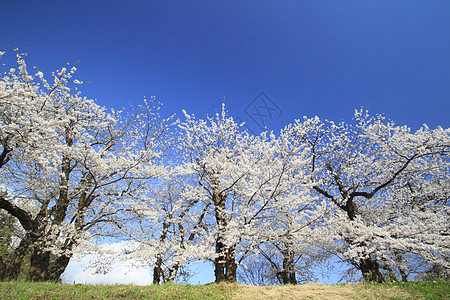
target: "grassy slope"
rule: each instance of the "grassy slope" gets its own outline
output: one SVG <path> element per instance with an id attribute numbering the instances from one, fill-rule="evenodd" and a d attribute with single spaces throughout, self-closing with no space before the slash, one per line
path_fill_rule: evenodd
<path id="1" fill-rule="evenodd" d="M 312 284 L 293 286 L 275 286 L 265 287 L 243 286 L 238 286 L 233 295 L 240 295 L 234 299 L 335 299 L 450 299 L 450 282 L 440 282 L 406 283 L 368 284 L 359 284 L 355 285 L 351 284 L 328 286 L 330 285 Z"/>
<path id="2" fill-rule="evenodd" d="M 337 285 L 333 286 L 314 284 L 295 286 L 274 286 L 264 287 L 246 286 L 234 284 L 226 284 L 202 286 L 167 284 L 160 286 L 105 285 L 77 285 L 45 283 L 13 282 L 0 283 L 0 299 L 7 299 L 281 299 L 285 300 L 290 299 L 450 299 L 449 282 L 433 282 L 400 284 L 379 284 Z"/>

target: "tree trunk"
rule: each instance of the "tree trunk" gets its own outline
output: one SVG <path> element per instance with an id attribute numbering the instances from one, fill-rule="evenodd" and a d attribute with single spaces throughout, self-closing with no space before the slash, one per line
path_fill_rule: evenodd
<path id="1" fill-rule="evenodd" d="M 32 254 L 30 260 L 30 269 L 27 275 L 27 280 L 32 281 L 47 281 L 48 270 L 50 262 L 50 251 L 43 251 L 37 247 Z"/>
<path id="2" fill-rule="evenodd" d="M 158 257 L 153 270 L 153 284 L 159 285 L 162 275 L 162 270 L 161 266 L 162 264 L 162 260 L 161 256 L 158 256 Z"/>
<path id="3" fill-rule="evenodd" d="M 361 260 L 359 264 L 359 267 L 363 275 L 364 281 L 371 282 L 377 282 L 381 283 L 385 281 L 380 271 L 378 262 L 373 260 L 369 257 Z M 357 205 L 353 201 L 353 197 L 347 201 L 344 211 L 345 210 L 351 222 L 355 219 L 358 213 L 358 209 Z"/>
<path id="4" fill-rule="evenodd" d="M 284 269 L 286 272 L 286 274 L 287 282 L 284 282 L 284 284 L 290 284 L 295 285 L 297 284 L 296 275 L 293 263 L 293 258 L 289 257 L 289 260 L 283 262 Z"/>
<path id="5" fill-rule="evenodd" d="M 371 258 L 367 258 L 360 261 L 359 267 L 362 273 L 365 282 L 376 282 L 380 283 L 384 282 L 384 278 L 379 269 L 379 265 L 375 260 L 374 262 Z"/>
<path id="6" fill-rule="evenodd" d="M 226 270 L 225 264 L 226 260 L 225 253 L 225 247 L 220 236 L 217 238 L 216 245 L 216 253 L 217 257 L 214 259 L 215 275 L 215 282 L 217 283 L 226 281 L 225 280 L 225 268 Z"/>
<path id="7" fill-rule="evenodd" d="M 294 252 L 286 248 L 286 249 L 282 251 L 283 259 L 283 270 L 282 270 L 277 273 L 277 277 L 278 277 L 282 284 L 289 284 L 296 285 L 297 283 L 295 270 L 294 263 Z"/>
<path id="8" fill-rule="evenodd" d="M 1 264 L 0 273 L 0 281 L 4 281 L 4 279 L 3 279 L 5 276 L 6 266 L 3 260 L 3 258 L 4 257 L 0 256 L 0 266 Z"/>
<path id="9" fill-rule="evenodd" d="M 218 228 L 218 234 L 216 238 L 216 257 L 214 261 L 215 271 L 215 283 L 226 281 L 226 269 L 228 250 L 224 241 L 224 236 L 227 228 L 228 222 L 225 203 L 226 201 L 226 197 L 216 190 L 214 190 L 212 199 L 214 204 L 215 216 Z"/>
<path id="10" fill-rule="evenodd" d="M 224 282 L 229 282 L 233 283 L 237 282 L 237 264 L 235 260 L 235 246 L 227 249 L 220 241 L 216 241 L 216 252 L 218 255 L 214 261 L 215 271 L 215 283 Z"/>
<path id="11" fill-rule="evenodd" d="M 401 278 L 403 282 L 407 282 L 408 281 L 407 279 L 407 275 L 401 267 L 399 267 L 399 272 L 401 276 Z"/>
<path id="12" fill-rule="evenodd" d="M 230 282 L 237 282 L 237 277 L 236 273 L 237 269 L 237 264 L 235 260 L 235 245 L 231 246 L 225 244 L 224 239 L 228 224 L 228 218 L 226 208 L 226 195 L 223 194 L 216 189 L 213 189 L 212 198 L 214 204 L 215 216 L 218 228 L 218 234 L 216 240 L 216 257 L 214 261 L 215 271 L 215 282 L 217 283 L 225 281 Z"/>
<path id="13" fill-rule="evenodd" d="M 61 281 L 60 277 L 64 272 L 67 267 L 72 256 L 73 255 L 61 255 L 63 256 L 59 256 L 54 260 L 56 261 L 51 262 L 50 265 L 48 269 L 47 276 L 46 280 L 57 282 Z"/>
<path id="14" fill-rule="evenodd" d="M 228 249 L 227 250 L 227 257 L 225 265 L 226 269 L 225 274 L 225 281 L 232 283 L 236 283 L 237 281 L 237 264 L 235 258 L 235 248 L 234 246 Z"/>

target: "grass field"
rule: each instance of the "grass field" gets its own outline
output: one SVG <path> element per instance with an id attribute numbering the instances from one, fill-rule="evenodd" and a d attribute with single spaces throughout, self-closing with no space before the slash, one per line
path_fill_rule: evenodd
<path id="1" fill-rule="evenodd" d="M 281 299 L 285 300 L 290 299 L 450 299 L 449 281 L 443 281 L 439 282 L 372 284 L 359 284 L 331 285 L 312 284 L 293 286 L 275 286 L 261 287 L 232 284 L 213 284 L 205 286 L 187 285 L 169 283 L 159 286 L 107 285 L 92 285 L 19 282 L 0 282 L 0 299 L 7 299 Z"/>

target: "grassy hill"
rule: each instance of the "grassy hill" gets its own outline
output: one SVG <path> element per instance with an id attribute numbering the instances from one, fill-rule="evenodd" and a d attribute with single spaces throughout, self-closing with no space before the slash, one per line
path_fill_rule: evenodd
<path id="1" fill-rule="evenodd" d="M 172 283 L 156 286 L 110 285 L 92 285 L 18 282 L 6 282 L 0 283 L 0 299 L 7 299 L 281 299 L 285 300 L 290 299 L 450 299 L 449 281 L 439 282 L 407 283 L 369 284 L 359 284 L 331 285 L 312 284 L 293 286 L 275 286 L 261 287 L 232 284 L 223 284 L 202 286 L 174 284 Z"/>

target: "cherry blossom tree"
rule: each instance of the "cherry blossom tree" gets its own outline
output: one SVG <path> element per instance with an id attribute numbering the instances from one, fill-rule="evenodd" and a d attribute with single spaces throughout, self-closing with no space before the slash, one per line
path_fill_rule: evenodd
<path id="1" fill-rule="evenodd" d="M 342 242 L 342 257 L 360 270 L 365 280 L 381 282 L 393 274 L 396 267 L 401 277 L 406 281 L 408 262 L 417 261 L 418 257 L 429 263 L 438 264 L 448 269 L 449 254 L 448 239 L 449 228 L 448 193 L 448 181 L 449 129 L 436 128 L 432 130 L 425 126 L 413 133 L 405 126 L 398 126 L 380 116 L 370 117 L 367 112 L 360 110 L 355 113 L 354 124 L 323 122 L 316 118 L 299 121 L 289 127 L 293 137 L 309 145 L 312 156 L 310 163 L 310 170 L 315 184 L 312 188 L 336 208 L 331 221 L 337 238 Z"/>
<path id="2" fill-rule="evenodd" d="M 259 136 L 253 136 L 240 129 L 240 125 L 227 115 L 223 105 L 221 113 L 217 113 L 214 119 L 208 116 L 207 120 L 197 120 L 192 116 L 185 113 L 186 121 L 180 124 L 181 132 L 181 150 L 184 154 L 183 166 L 196 182 L 192 189 L 201 197 L 203 207 L 208 206 L 207 215 L 203 222 L 203 226 L 208 229 L 207 234 L 203 239 L 212 244 L 216 252 L 212 260 L 214 264 L 216 282 L 227 281 L 236 282 L 236 269 L 243 259 L 257 249 L 262 237 L 267 236 L 267 232 L 273 232 L 278 209 L 300 202 L 311 201 L 306 197 L 302 197 L 310 185 L 310 181 L 304 173 L 307 159 L 306 153 L 289 144 L 286 140 L 278 139 L 272 133 L 263 133 Z"/>
<path id="3" fill-rule="evenodd" d="M 189 185 L 189 177 L 182 175 L 176 170 L 172 170 L 166 177 L 148 183 L 147 188 L 139 194 L 134 195 L 128 213 L 132 222 L 125 223 L 121 230 L 121 234 L 127 241 L 138 246 L 116 254 L 119 258 L 133 260 L 139 266 L 153 266 L 153 283 L 157 284 L 175 280 L 182 277 L 186 281 L 190 275 L 187 266 L 195 260 L 209 257 L 214 254 L 197 237 L 204 230 L 202 223 L 209 205 L 204 207 L 200 204 L 201 198 L 195 195 Z"/>
<path id="4" fill-rule="evenodd" d="M 7 188 L 12 197 L 8 197 L 4 191 L 0 196 L 0 208 L 18 220 L 26 233 L 20 244 L 15 251 L 14 259 L 19 263 L 28 249 L 32 250 L 28 280 L 58 280 L 68 263 L 76 246 L 80 246 L 97 234 L 104 234 L 108 226 L 122 226 L 121 204 L 142 187 L 141 180 L 159 176 L 165 168 L 157 163 L 164 153 L 166 144 L 161 140 L 168 127 L 168 121 L 159 119 L 158 105 L 150 101 L 128 114 L 114 111 L 109 112 L 91 100 L 80 96 L 75 86 L 81 82 L 72 79 L 77 68 L 67 69 L 67 66 L 52 74 L 53 82 L 49 83 L 39 70 L 32 76 L 28 72 L 23 54 L 17 53 L 17 65 L 3 74 L 0 84 L 0 104 L 1 110 L 0 139 L 2 150 L 0 157 L 1 184 Z M 14 270 L 8 270 L 10 277 L 14 277 Z"/>

